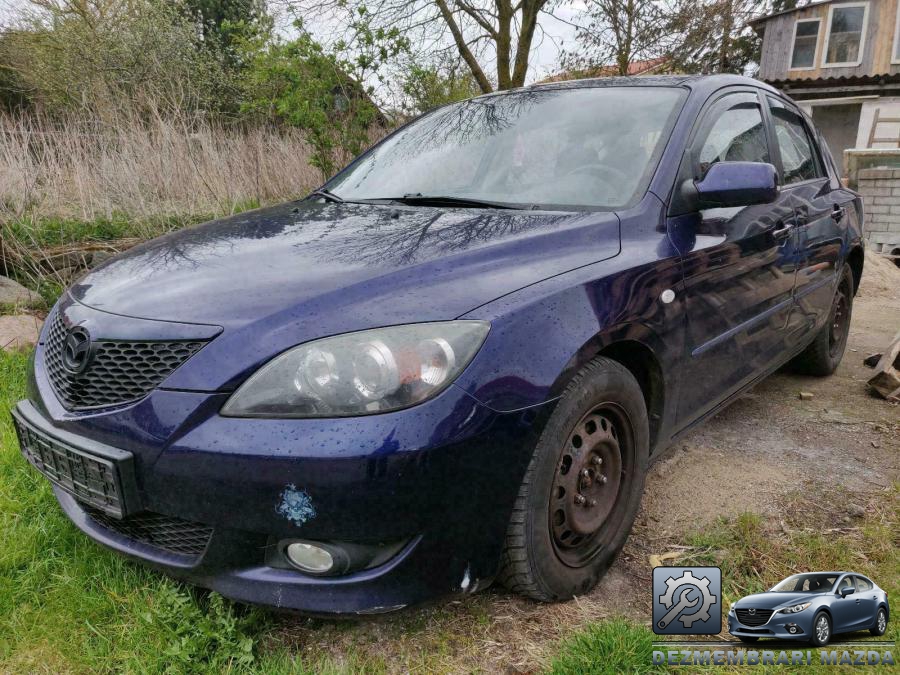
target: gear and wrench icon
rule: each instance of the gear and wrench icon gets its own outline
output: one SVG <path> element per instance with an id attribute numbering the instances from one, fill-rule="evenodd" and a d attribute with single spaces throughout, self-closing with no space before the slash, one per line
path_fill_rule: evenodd
<path id="1" fill-rule="evenodd" d="M 686 629 L 690 629 L 696 621 L 706 621 L 710 620 L 709 608 L 717 601 L 717 597 L 709 592 L 710 579 L 703 577 L 695 578 L 689 569 L 678 578 L 670 577 L 666 580 L 666 592 L 659 596 L 659 601 L 668 610 L 664 617 L 657 622 L 660 629 L 665 629 L 676 617 Z M 676 603 L 674 599 L 675 591 L 682 587 L 689 587 L 682 593 L 680 601 Z M 692 588 L 700 592 L 701 597 L 692 600 L 687 600 Z M 700 608 L 695 612 L 688 614 L 680 614 L 683 610 L 697 606 L 700 603 Z"/>

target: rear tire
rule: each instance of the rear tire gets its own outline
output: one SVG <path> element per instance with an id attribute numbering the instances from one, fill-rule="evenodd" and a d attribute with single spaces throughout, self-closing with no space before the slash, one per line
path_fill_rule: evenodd
<path id="1" fill-rule="evenodd" d="M 827 323 L 818 333 L 812 343 L 792 361 L 791 367 L 798 373 L 816 376 L 827 376 L 833 374 L 840 363 L 846 348 L 851 318 L 854 293 L 854 280 L 849 265 L 845 264 L 838 287 L 835 294 Z"/>
<path id="2" fill-rule="evenodd" d="M 623 547 L 640 506 L 649 453 L 648 415 L 642 391 L 634 377 L 622 364 L 600 356 L 585 366 L 569 383 L 538 442 L 517 497 L 506 536 L 499 579 L 509 590 L 541 602 L 564 601 L 593 589 Z"/>
<path id="3" fill-rule="evenodd" d="M 884 608 L 882 607 L 877 612 L 874 626 L 870 630 L 871 635 L 876 636 L 881 636 L 885 634 L 887 626 L 887 614 Z"/>

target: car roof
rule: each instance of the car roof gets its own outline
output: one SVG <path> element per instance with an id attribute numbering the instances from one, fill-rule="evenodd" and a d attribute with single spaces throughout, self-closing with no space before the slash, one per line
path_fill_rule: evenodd
<path id="1" fill-rule="evenodd" d="M 526 90 L 563 89 L 586 88 L 621 87 L 671 87 L 675 86 L 686 87 L 693 90 L 711 92 L 724 87 L 737 85 L 752 86 L 773 92 L 779 93 L 776 89 L 759 80 L 744 76 L 728 74 L 716 75 L 664 75 L 590 78 L 564 81 L 538 83 L 522 88 Z"/>

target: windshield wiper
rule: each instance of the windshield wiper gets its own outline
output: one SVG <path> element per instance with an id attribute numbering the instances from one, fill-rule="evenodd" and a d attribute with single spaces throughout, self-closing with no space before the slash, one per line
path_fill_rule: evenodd
<path id="1" fill-rule="evenodd" d="M 333 203 L 343 203 L 346 201 L 339 196 L 325 188 L 318 188 L 308 195 L 307 199 L 315 198 L 317 197 Z"/>
<path id="2" fill-rule="evenodd" d="M 520 210 L 530 208 L 513 204 L 463 197 L 436 195 L 424 195 L 421 193 L 410 193 L 400 197 L 390 198 L 391 200 L 411 205 L 452 206 L 479 208 L 507 209 Z"/>

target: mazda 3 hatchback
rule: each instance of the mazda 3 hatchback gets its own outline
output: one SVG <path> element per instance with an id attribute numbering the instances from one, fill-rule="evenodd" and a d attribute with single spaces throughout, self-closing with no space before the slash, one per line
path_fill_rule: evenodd
<path id="1" fill-rule="evenodd" d="M 96 541 L 177 577 L 237 599 L 320 614 L 388 612 L 444 594 L 475 592 L 495 580 L 537 601 L 560 601 L 591 590 L 622 548 L 639 507 L 648 462 L 674 440 L 788 361 L 809 374 L 830 375 L 842 357 L 863 260 L 860 198 L 841 184 L 833 160 L 806 115 L 775 90 L 748 78 L 718 76 L 611 79 L 534 86 L 442 107 L 397 130 L 304 200 L 233 216 L 150 241 L 99 266 L 68 289 L 47 318 L 35 354 L 29 394 L 13 411 L 23 453 L 51 482 L 60 505 L 77 527 Z"/>

